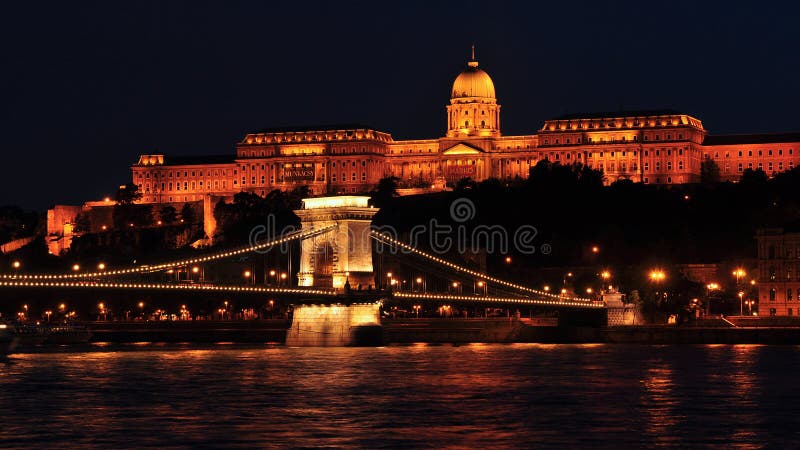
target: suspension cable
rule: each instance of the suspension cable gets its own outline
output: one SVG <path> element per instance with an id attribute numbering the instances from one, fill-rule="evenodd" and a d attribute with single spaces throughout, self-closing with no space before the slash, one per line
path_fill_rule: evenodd
<path id="1" fill-rule="evenodd" d="M 418 249 L 378 231 L 372 229 L 370 233 L 372 238 L 380 242 L 396 246 L 402 249 L 413 253 L 428 259 L 455 271 L 465 273 L 472 276 L 521 291 L 555 299 L 573 301 L 587 303 L 594 303 L 594 300 L 580 297 L 564 297 L 547 292 L 534 289 L 515 283 L 510 282 L 490 276 L 456 264 Z"/>
<path id="2" fill-rule="evenodd" d="M 176 267 L 208 262 L 248 253 L 283 244 L 294 240 L 311 238 L 328 232 L 337 227 L 336 223 L 329 226 L 317 229 L 299 230 L 290 233 L 282 237 L 266 242 L 244 246 L 237 249 L 213 253 L 205 256 L 167 262 L 154 265 L 145 265 L 108 270 L 85 273 L 47 274 L 6 274 L 0 275 L 1 279 L 75 279 L 94 278 L 152 272 Z"/>

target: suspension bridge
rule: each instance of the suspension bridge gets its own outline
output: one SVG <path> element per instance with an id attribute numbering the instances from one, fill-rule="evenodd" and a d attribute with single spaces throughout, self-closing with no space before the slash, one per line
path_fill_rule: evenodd
<path id="1" fill-rule="evenodd" d="M 296 211 L 301 220 L 301 228 L 277 237 L 235 248 L 209 252 L 186 258 L 93 271 L 65 273 L 13 273 L 0 275 L 0 289 L 23 289 L 176 292 L 189 296 L 210 293 L 218 293 L 238 297 L 253 296 L 286 298 L 295 308 L 293 327 L 289 334 L 304 334 L 299 323 L 314 324 L 325 323 L 329 329 L 332 322 L 345 327 L 373 326 L 380 323 L 380 305 L 403 304 L 439 305 L 449 303 L 487 307 L 531 307 L 560 310 L 602 310 L 606 306 L 599 300 L 548 292 L 503 279 L 457 263 L 437 254 L 419 249 L 389 233 L 372 227 L 372 218 L 378 210 L 368 205 L 368 197 L 352 196 L 305 199 L 303 209 Z M 288 280 L 285 286 L 272 286 L 264 285 L 229 285 L 206 279 L 203 283 L 164 282 L 164 274 L 201 265 L 207 267 L 220 261 L 239 258 L 245 255 L 284 251 L 292 242 L 299 242 L 301 249 L 296 286 Z M 472 280 L 484 286 L 482 292 L 469 295 L 462 292 L 442 291 L 382 284 L 373 267 L 373 252 L 386 251 L 426 276 L 450 279 Z M 347 343 L 347 332 L 343 332 L 341 343 Z M 329 313 L 335 309 L 337 318 L 332 320 Z M 349 308 L 344 320 L 341 308 Z"/>

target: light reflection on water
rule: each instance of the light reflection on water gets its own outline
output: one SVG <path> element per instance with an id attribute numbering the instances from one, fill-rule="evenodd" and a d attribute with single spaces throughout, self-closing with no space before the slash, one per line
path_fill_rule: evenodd
<path id="1" fill-rule="evenodd" d="M 549 445 L 563 447 L 608 446 L 710 446 L 731 443 L 746 447 L 766 445 L 785 447 L 795 445 L 800 427 L 800 389 L 797 381 L 800 365 L 800 348 L 791 346 L 653 346 L 528 344 L 443 346 L 419 344 L 376 348 L 309 348 L 218 346 L 178 345 L 94 346 L 90 351 L 20 354 L 0 366 L 0 447 L 100 446 L 115 447 L 175 445 L 257 447 L 273 446 L 412 447 L 525 447 Z"/>

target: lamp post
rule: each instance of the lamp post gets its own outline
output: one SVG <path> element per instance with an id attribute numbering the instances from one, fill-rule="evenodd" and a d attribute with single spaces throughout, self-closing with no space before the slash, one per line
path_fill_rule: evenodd
<path id="1" fill-rule="evenodd" d="M 710 315 L 710 308 L 711 298 L 712 292 L 719 289 L 720 285 L 719 284 L 715 282 L 711 282 L 706 285 L 707 290 L 706 311 L 706 315 Z"/>
<path id="2" fill-rule="evenodd" d="M 738 296 L 740 300 L 740 316 L 743 316 L 743 299 L 744 293 L 743 291 L 739 291 L 738 294 Z"/>
<path id="3" fill-rule="evenodd" d="M 203 282 L 204 280 L 204 267 L 194 266 L 190 269 L 192 273 L 197 276 L 199 274 L 197 282 Z"/>
<path id="4" fill-rule="evenodd" d="M 659 284 L 666 278 L 666 276 L 662 269 L 654 269 L 649 273 L 649 277 L 651 281 L 655 284 L 657 290 L 655 291 L 656 299 L 656 304 L 653 309 L 651 317 L 651 322 L 655 322 L 655 315 L 656 311 L 655 307 L 660 303 L 660 299 L 662 294 L 658 289 Z"/>
<path id="5" fill-rule="evenodd" d="M 605 288 L 606 284 L 610 281 L 611 277 L 611 273 L 609 270 L 605 270 L 601 272 L 600 276 L 603 281 L 603 285 L 601 291 Z M 610 289 L 610 284 L 609 287 Z"/>
<path id="6" fill-rule="evenodd" d="M 478 281 L 474 283 L 474 286 L 473 293 L 476 294 L 478 293 L 476 289 L 477 288 L 481 290 L 483 296 L 487 296 L 487 291 L 488 287 L 486 283 L 482 280 L 478 280 Z"/>
<path id="7" fill-rule="evenodd" d="M 742 268 L 736 268 L 732 273 L 733 275 L 736 279 L 737 287 L 740 283 L 742 278 L 746 276 L 746 271 Z"/>

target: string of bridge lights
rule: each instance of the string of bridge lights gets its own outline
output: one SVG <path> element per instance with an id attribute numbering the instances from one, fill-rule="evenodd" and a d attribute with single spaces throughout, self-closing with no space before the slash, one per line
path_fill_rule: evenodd
<path id="1" fill-rule="evenodd" d="M 56 279 L 76 279 L 105 277 L 158 271 L 183 266 L 208 262 L 239 255 L 286 243 L 294 240 L 311 238 L 328 232 L 338 226 L 334 224 L 323 228 L 306 230 L 299 230 L 282 237 L 263 243 L 243 247 L 238 249 L 214 253 L 206 256 L 168 262 L 155 265 L 146 265 L 108 270 L 102 270 L 93 272 L 57 274 L 0 274 L 0 279 L 22 279 L 26 280 L 37 279 L 51 280 Z"/>
<path id="2" fill-rule="evenodd" d="M 150 283 L 129 283 L 82 281 L 0 281 L 0 287 L 33 287 L 94 288 L 125 289 L 149 289 L 199 291 L 238 292 L 272 294 L 307 294 L 333 297 L 337 295 L 336 291 L 316 288 L 289 288 L 267 287 L 239 286 L 201 285 L 168 284 Z"/>
<path id="3" fill-rule="evenodd" d="M 596 303 L 591 299 L 579 297 L 564 297 L 552 293 L 534 289 L 521 285 L 496 278 L 453 263 L 418 249 L 375 230 L 371 230 L 371 234 L 373 238 L 402 248 L 417 254 L 437 263 L 452 269 L 475 277 L 484 280 L 525 292 L 560 300 L 560 304 L 566 301 L 570 301 L 588 303 Z"/>
<path id="4" fill-rule="evenodd" d="M 496 297 L 472 296 L 441 294 L 413 293 L 399 292 L 393 292 L 392 296 L 398 298 L 446 301 L 490 302 L 495 303 L 536 304 L 545 305 L 603 308 L 602 304 L 594 302 L 590 303 L 568 300 L 540 300 L 528 298 Z"/>

